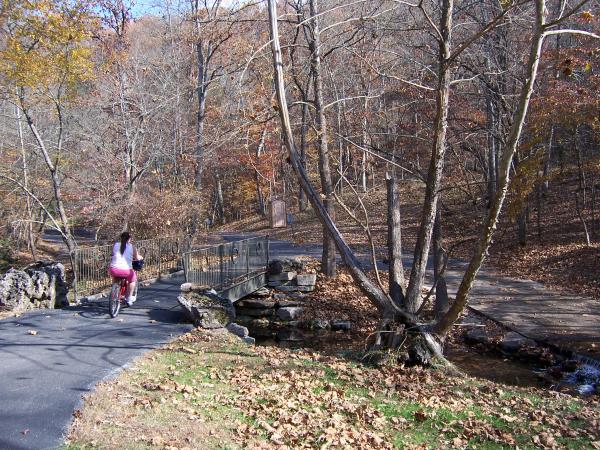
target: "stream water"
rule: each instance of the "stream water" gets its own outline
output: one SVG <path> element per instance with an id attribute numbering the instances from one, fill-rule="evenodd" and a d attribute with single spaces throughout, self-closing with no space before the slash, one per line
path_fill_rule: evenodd
<path id="1" fill-rule="evenodd" d="M 508 385 L 528 387 L 544 387 L 544 383 L 540 378 L 537 372 L 538 368 L 531 364 L 488 353 L 481 353 L 472 349 L 454 348 L 449 348 L 445 356 L 461 370 L 470 376 L 489 380 L 498 383 Z"/>
<path id="2" fill-rule="evenodd" d="M 507 385 L 529 387 L 544 387 L 545 383 L 538 375 L 536 366 L 489 353 L 481 353 L 472 349 L 460 348 L 449 348 L 446 355 L 450 361 L 456 365 L 460 370 L 471 376 Z M 344 334 L 325 331 L 315 332 L 300 332 L 295 330 L 284 336 L 292 339 L 279 339 L 275 337 L 256 337 L 256 345 L 269 346 L 276 346 L 288 348 L 305 348 L 319 351 L 328 348 L 339 348 L 335 341 L 346 338 Z"/>

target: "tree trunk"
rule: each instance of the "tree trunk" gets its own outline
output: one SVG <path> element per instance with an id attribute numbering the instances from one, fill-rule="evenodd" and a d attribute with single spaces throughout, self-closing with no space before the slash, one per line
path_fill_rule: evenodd
<path id="1" fill-rule="evenodd" d="M 579 132 L 581 126 L 577 125 L 575 131 L 573 141 L 577 157 L 578 173 L 578 190 L 582 196 L 582 206 L 584 209 L 587 202 L 587 187 L 583 153 L 582 148 L 579 141 Z"/>
<path id="2" fill-rule="evenodd" d="M 260 174 L 257 168 L 255 168 L 255 179 L 257 194 L 257 208 L 258 212 L 261 216 L 265 217 L 267 214 L 266 202 L 261 187 Z M 260 158 L 264 148 L 265 139 L 266 135 L 266 129 L 263 129 L 256 150 L 256 164 L 260 164 Z"/>
<path id="3" fill-rule="evenodd" d="M 575 195 L 576 211 L 581 222 L 583 226 L 586 245 L 589 247 L 591 244 L 590 234 L 584 217 L 581 204 L 579 194 L 580 196 L 579 192 L 575 192 L 574 197 Z"/>
<path id="4" fill-rule="evenodd" d="M 202 179 L 205 166 L 205 146 L 204 131 L 206 115 L 206 100 L 208 88 L 209 60 L 212 50 L 212 45 L 209 40 L 205 51 L 205 42 L 201 36 L 201 25 L 202 19 L 199 9 L 198 0 L 192 0 L 192 11 L 194 15 L 194 23 L 196 35 L 195 49 L 196 55 L 197 76 L 196 83 L 196 93 L 198 104 L 196 127 L 195 165 L 194 176 L 194 186 L 196 191 L 200 191 L 202 184 Z"/>
<path id="5" fill-rule="evenodd" d="M 439 208 L 437 210 L 433 233 L 433 252 L 434 274 L 435 291 L 434 316 L 438 319 L 448 312 L 449 308 L 449 301 L 446 281 L 443 272 L 442 274 L 445 264 L 445 253 L 443 249 L 443 236 L 441 216 L 441 212 Z"/>
<path id="6" fill-rule="evenodd" d="M 487 186 L 488 206 L 495 194 L 497 186 L 496 173 L 496 155 L 497 151 L 496 146 L 496 139 L 494 135 L 496 121 L 495 106 L 492 97 L 492 92 L 487 88 L 486 102 L 487 106 L 488 124 L 489 129 L 487 142 L 488 146 L 487 169 Z"/>
<path id="7" fill-rule="evenodd" d="M 400 196 L 395 174 L 386 176 L 388 214 L 387 223 L 387 239 L 389 266 L 389 294 L 393 301 L 399 306 L 404 307 L 404 291 L 405 285 L 404 272 L 402 260 L 401 224 Z"/>
<path id="8" fill-rule="evenodd" d="M 19 140 L 22 162 L 22 169 L 23 185 L 26 190 L 29 190 L 27 156 L 25 151 L 25 147 L 21 119 L 20 109 L 15 104 L 15 116 L 17 123 L 17 128 Z M 25 194 L 26 204 L 27 222 L 26 226 L 28 247 L 31 253 L 33 260 L 37 260 L 37 253 L 35 237 L 33 229 L 33 210 L 30 196 Z"/>
<path id="9" fill-rule="evenodd" d="M 448 109 L 450 92 L 451 74 L 448 59 L 451 55 L 450 50 L 453 7 L 453 0 L 443 0 L 440 28 L 442 37 L 439 41 L 438 85 L 436 95 L 436 113 L 434 129 L 434 139 L 431 158 L 427 180 L 424 203 L 419 230 L 415 247 L 413 262 L 407 293 L 407 307 L 410 312 L 416 312 L 422 303 L 421 292 L 425 275 L 433 227 L 435 220 L 445 156 Z"/>
<path id="10" fill-rule="evenodd" d="M 528 61 L 526 67 L 526 81 L 521 89 L 518 106 L 513 115 L 513 121 L 509 138 L 500 158 L 498 166 L 499 175 L 498 180 L 498 188 L 487 215 L 475 250 L 457 292 L 455 299 L 448 312 L 439 320 L 434 329 L 438 335 L 443 336 L 449 331 L 466 306 L 476 276 L 482 265 L 490 245 L 506 195 L 509 186 L 510 168 L 522 131 L 531 97 L 533 92 L 543 45 L 545 19 L 547 13 L 544 0 L 535 0 L 536 17 Z"/>
<path id="11" fill-rule="evenodd" d="M 215 174 L 216 182 L 216 205 L 217 213 L 219 220 L 220 224 L 223 225 L 226 223 L 225 212 L 223 193 L 221 180 L 219 174 Z"/>
<path id="12" fill-rule="evenodd" d="M 543 185 L 543 195 L 547 194 L 549 187 L 549 178 L 551 167 L 552 150 L 554 138 L 554 125 L 552 125 L 550 131 L 550 136 L 546 148 L 543 171 L 544 180 Z"/>
<path id="13" fill-rule="evenodd" d="M 305 169 L 306 167 L 306 140 L 308 128 L 308 99 L 305 98 L 302 107 L 301 139 L 300 144 L 300 162 Z M 299 190 L 299 211 L 302 212 L 306 210 L 307 206 L 307 199 L 304 191 L 301 187 Z"/>
<path id="14" fill-rule="evenodd" d="M 321 189 L 325 199 L 324 204 L 331 219 L 335 221 L 335 213 L 333 193 L 333 185 L 330 166 L 330 159 L 328 141 L 328 133 L 327 122 L 324 108 L 320 42 L 320 35 L 318 13 L 317 0 L 309 0 L 311 18 L 312 32 L 311 40 L 309 43 L 309 49 L 311 52 L 311 65 L 313 76 L 314 91 L 315 97 L 316 120 L 319 148 L 319 168 L 321 184 Z M 323 250 L 321 267 L 322 271 L 326 277 L 333 277 L 336 273 L 336 263 L 335 244 L 324 226 L 323 231 Z"/>
<path id="15" fill-rule="evenodd" d="M 361 156 L 360 165 L 359 179 L 360 183 L 359 188 L 360 192 L 366 193 L 368 191 L 367 178 L 368 163 L 367 160 L 367 153 L 364 149 Z M 362 124 L 362 146 L 365 150 L 370 147 L 370 143 L 368 131 L 367 110 L 368 112 L 368 91 L 365 96 L 364 105 L 364 114 Z"/>

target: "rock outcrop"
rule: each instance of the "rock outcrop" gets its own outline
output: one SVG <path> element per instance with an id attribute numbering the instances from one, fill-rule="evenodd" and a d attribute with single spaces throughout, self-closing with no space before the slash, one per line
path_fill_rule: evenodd
<path id="1" fill-rule="evenodd" d="M 68 288 L 64 266 L 60 263 L 52 261 L 39 261 L 22 270 L 11 269 L 0 277 L 0 310 L 19 312 L 33 309 L 62 307 L 68 305 Z"/>
<path id="2" fill-rule="evenodd" d="M 34 300 L 35 299 L 47 305 L 43 307 L 61 307 L 68 306 L 69 302 L 67 297 L 69 289 L 66 279 L 65 267 L 61 263 L 46 260 L 39 261 L 27 267 L 24 271 L 32 278 Z"/>

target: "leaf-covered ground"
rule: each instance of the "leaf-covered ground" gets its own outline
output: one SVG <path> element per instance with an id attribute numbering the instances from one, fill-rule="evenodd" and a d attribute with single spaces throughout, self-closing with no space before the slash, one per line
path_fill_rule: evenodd
<path id="1" fill-rule="evenodd" d="M 439 371 L 397 367 L 372 368 L 354 359 L 302 350 L 247 346 L 233 335 L 195 330 L 162 349 L 149 353 L 113 381 L 103 383 L 86 399 L 83 411 L 78 411 L 66 448 L 155 448 L 159 449 L 210 448 L 374 448 L 600 448 L 600 407 L 597 399 L 580 399 L 564 394 L 529 388 L 508 387 L 478 379 L 445 375 Z"/>
<path id="2" fill-rule="evenodd" d="M 554 174 L 547 194 L 544 198 L 538 224 L 538 217 L 535 205 L 530 208 L 527 245 L 522 247 L 517 243 L 514 207 L 514 193 L 509 192 L 509 200 L 501 218 L 488 259 L 487 264 L 509 277 L 526 278 L 541 282 L 555 289 L 600 299 L 600 273 L 598 269 L 600 254 L 599 230 L 592 230 L 592 246 L 585 245 L 583 226 L 576 212 L 573 193 L 578 189 L 577 175 L 573 170 Z M 469 258 L 487 210 L 483 192 L 466 192 L 460 189 L 449 189 L 444 191 L 443 205 L 444 239 L 445 246 L 452 249 L 452 257 Z M 421 182 L 405 180 L 400 185 L 401 192 L 402 234 L 404 250 L 412 251 L 417 235 L 421 215 L 423 191 L 424 186 Z M 385 248 L 387 213 L 385 183 L 379 185 L 361 196 L 368 213 L 373 236 L 378 247 Z M 299 242 L 321 242 L 321 225 L 309 209 L 306 213 L 295 214 L 295 223 L 283 232 L 282 237 Z M 352 247 L 368 252 L 367 240 L 362 229 L 340 209 L 335 219 L 338 226 Z M 245 231 L 261 231 L 267 229 L 269 222 L 254 215 L 236 223 L 229 224 L 224 228 Z M 348 191 L 343 197 L 344 202 L 363 220 L 362 210 L 353 194 Z M 592 221 L 586 210 L 586 219 L 590 228 Z M 295 205 L 290 205 L 292 212 Z"/>

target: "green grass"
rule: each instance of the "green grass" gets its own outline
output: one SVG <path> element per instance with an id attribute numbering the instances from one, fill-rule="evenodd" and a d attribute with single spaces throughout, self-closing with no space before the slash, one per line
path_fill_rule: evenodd
<path id="1" fill-rule="evenodd" d="M 439 448 L 443 441 L 452 448 L 453 439 L 460 439 L 468 448 L 489 449 L 511 448 L 508 444 L 495 442 L 478 431 L 465 433 L 466 427 L 484 428 L 497 435 L 510 434 L 520 448 L 536 448 L 531 438 L 543 431 L 554 433 L 551 425 L 540 423 L 534 428 L 528 427 L 528 414 L 540 411 L 564 417 L 573 429 L 589 427 L 589 422 L 581 417 L 590 417 L 590 406 L 580 400 L 564 396 L 556 398 L 543 392 L 502 386 L 476 379 L 450 380 L 432 371 L 427 376 L 406 372 L 392 383 L 376 369 L 345 360 L 286 357 L 284 351 L 278 350 L 276 364 L 271 364 L 269 355 L 255 351 L 236 340 L 223 341 L 214 340 L 209 343 L 187 343 L 171 345 L 169 349 L 153 352 L 151 358 L 144 358 L 132 369 L 123 374 L 118 388 L 100 392 L 92 401 L 73 435 L 73 443 L 64 448 L 71 450 L 113 447 L 116 441 L 121 448 L 160 448 L 149 441 L 137 442 L 134 436 L 146 433 L 150 439 L 155 430 L 162 430 L 160 436 L 172 434 L 178 446 L 185 446 L 185 429 L 205 433 L 200 448 L 243 449 L 248 441 L 268 446 L 273 442 L 269 427 L 278 428 L 282 417 L 292 417 L 296 411 L 313 419 L 296 427 L 306 434 L 305 446 L 322 446 L 320 439 L 327 434 L 332 416 L 338 416 L 340 432 L 349 428 L 381 436 L 397 448 L 416 446 Z M 106 407 L 125 403 L 125 414 L 133 417 L 131 429 L 103 429 L 96 418 L 106 415 Z M 240 388 L 232 379 L 241 368 L 245 374 L 244 383 L 259 387 L 250 400 L 238 401 Z M 584 433 L 574 438 L 556 439 L 565 448 L 591 448 L 590 439 Z M 128 398 L 153 400 L 152 408 L 128 407 L 121 394 Z M 188 408 L 203 419 L 200 425 L 190 424 L 177 428 L 172 425 L 185 422 Z M 247 426 L 244 444 L 240 444 L 236 431 L 241 426 Z M 292 448 L 304 441 L 289 441 L 284 428 L 282 440 Z M 465 400 L 457 404 L 445 402 L 450 398 Z M 288 382 L 293 373 L 297 375 L 294 386 Z M 218 430 L 218 435 L 206 435 L 209 429 Z M 571 418 L 572 413 L 578 413 L 578 419 Z M 169 388 L 155 390 L 156 385 Z M 99 434 L 89 437 L 90 430 Z M 187 386 L 191 393 L 181 392 Z M 491 403 L 479 403 L 485 398 Z M 124 413 L 116 411 L 116 418 Z"/>

